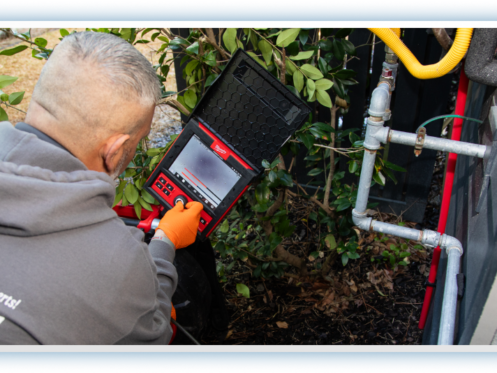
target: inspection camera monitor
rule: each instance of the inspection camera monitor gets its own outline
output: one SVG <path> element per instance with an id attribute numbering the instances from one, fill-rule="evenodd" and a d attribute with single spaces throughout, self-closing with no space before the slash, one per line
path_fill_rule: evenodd
<path id="1" fill-rule="evenodd" d="M 281 148 L 297 129 L 301 127 L 309 115 L 310 109 L 286 87 L 262 66 L 240 48 L 233 56 L 223 71 L 211 86 L 197 105 L 188 119 L 187 124 L 156 168 L 145 184 L 146 190 L 168 209 L 175 205 L 179 200 L 183 202 L 198 201 L 204 205 L 199 226 L 199 235 L 202 240 L 208 237 L 246 190 L 254 179 L 263 172 L 262 161 L 267 160 L 271 162 L 278 154 Z"/>

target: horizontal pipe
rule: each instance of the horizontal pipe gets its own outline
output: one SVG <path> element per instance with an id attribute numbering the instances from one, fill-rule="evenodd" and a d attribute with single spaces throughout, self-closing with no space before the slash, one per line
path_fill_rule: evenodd
<path id="1" fill-rule="evenodd" d="M 439 333 L 438 341 L 438 345 L 452 345 L 454 342 L 454 334 L 456 314 L 458 290 L 457 283 L 457 275 L 459 274 L 461 251 L 454 247 L 450 248 L 452 249 L 448 249 L 448 257 L 445 284 Z"/>
<path id="2" fill-rule="evenodd" d="M 411 240 L 417 241 L 421 241 L 423 235 L 421 231 L 392 224 L 380 222 L 380 221 L 373 220 L 372 225 L 372 229 L 376 232 L 385 234 L 389 234 Z"/>
<path id="3" fill-rule="evenodd" d="M 425 136 L 423 148 L 431 149 L 454 153 L 462 155 L 473 156 L 484 158 L 490 150 L 490 148 L 484 145 L 470 143 L 445 139 L 431 136 Z M 400 131 L 390 130 L 388 136 L 388 141 L 391 142 L 406 145 L 414 146 L 418 135 L 414 133 L 408 133 Z M 377 139 L 381 142 L 385 138 L 379 139 L 382 133 L 378 133 Z"/>

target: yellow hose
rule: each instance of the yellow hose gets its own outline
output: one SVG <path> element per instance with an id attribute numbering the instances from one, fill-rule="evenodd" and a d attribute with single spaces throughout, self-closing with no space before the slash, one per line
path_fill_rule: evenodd
<path id="1" fill-rule="evenodd" d="M 391 29 L 396 35 L 396 36 L 400 38 L 401 34 L 401 29 L 399 28 L 391 28 Z"/>
<path id="2" fill-rule="evenodd" d="M 455 40 L 449 51 L 442 60 L 435 64 L 423 66 L 399 38 L 392 29 L 384 28 L 369 28 L 369 30 L 379 37 L 386 45 L 392 49 L 413 76 L 419 79 L 431 79 L 443 76 L 455 68 L 465 55 L 469 47 L 473 31 L 473 28 L 461 28 L 457 29 Z"/>

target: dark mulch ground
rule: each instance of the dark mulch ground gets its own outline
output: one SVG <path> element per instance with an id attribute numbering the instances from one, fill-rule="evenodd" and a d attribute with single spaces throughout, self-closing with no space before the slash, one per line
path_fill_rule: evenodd
<path id="1" fill-rule="evenodd" d="M 422 333 L 417 326 L 425 291 L 424 285 L 431 259 L 431 251 L 415 249 L 413 241 L 408 243 L 411 254 L 408 266 L 393 270 L 386 264 L 371 261 L 391 244 L 399 245 L 405 241 L 391 238 L 385 242 L 375 241 L 376 233 L 360 232 L 361 259 L 350 262 L 345 268 L 338 259 L 333 265 L 326 279 L 319 276 L 302 281 L 294 277 L 273 278 L 268 280 L 251 277 L 251 267 L 236 263 L 223 287 L 226 295 L 231 321 L 227 338 L 223 343 L 210 336 L 203 337 L 202 344 L 253 345 L 276 344 L 327 344 L 421 344 Z M 307 255 L 316 248 L 305 243 L 312 241 L 316 232 L 311 229 L 303 236 L 298 234 L 303 226 L 298 220 L 290 252 L 305 251 Z M 245 298 L 236 292 L 236 283 L 243 283 L 250 288 L 250 299 Z M 377 213 L 375 218 L 394 223 L 398 220 L 394 215 Z M 309 271 L 314 263 L 308 260 Z M 414 228 L 414 222 L 405 224 Z"/>

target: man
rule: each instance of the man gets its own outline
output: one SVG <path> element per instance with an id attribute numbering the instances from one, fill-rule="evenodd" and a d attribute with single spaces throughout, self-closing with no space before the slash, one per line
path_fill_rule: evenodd
<path id="1" fill-rule="evenodd" d="M 160 97 L 159 82 L 149 62 L 132 46 L 118 37 L 104 33 L 83 32 L 67 36 L 57 47 L 44 67 L 33 94 L 25 121 L 14 128 L 9 122 L 0 123 L 0 344 L 167 344 L 171 338 L 171 298 L 177 286 L 177 273 L 173 263 L 176 250 L 194 243 L 202 207 L 200 203 L 179 204 L 164 216 L 149 246 L 143 243 L 143 234 L 139 229 L 126 227 L 111 208 L 115 194 L 115 178 L 122 173 L 133 157 L 137 145 L 149 132 L 156 103 Z"/>

